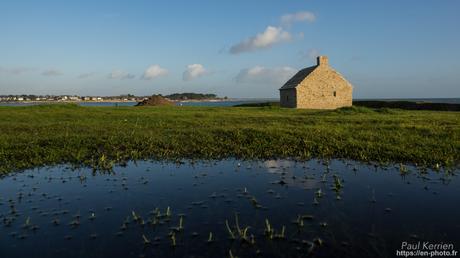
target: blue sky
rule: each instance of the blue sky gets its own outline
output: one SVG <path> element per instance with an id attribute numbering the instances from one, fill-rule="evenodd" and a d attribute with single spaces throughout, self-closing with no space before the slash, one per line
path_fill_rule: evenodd
<path id="1" fill-rule="evenodd" d="M 278 88 L 297 70 L 315 64 L 314 57 L 319 54 L 329 56 L 330 64 L 354 85 L 354 98 L 385 98 L 460 97 L 460 14 L 460 1 L 451 0 L 439 1 L 320 1 L 316 0 L 294 1 L 91 1 L 43 1 L 1 0 L 0 8 L 0 94 L 51 94 L 116 95 L 129 93 L 138 95 L 165 94 L 176 92 L 201 92 L 233 97 L 278 97 Z"/>

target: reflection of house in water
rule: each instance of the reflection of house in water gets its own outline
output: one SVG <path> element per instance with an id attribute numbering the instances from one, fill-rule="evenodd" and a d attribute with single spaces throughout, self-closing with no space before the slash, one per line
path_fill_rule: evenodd
<path id="1" fill-rule="evenodd" d="M 308 168 L 304 168 L 300 166 L 296 166 L 296 162 L 288 160 L 268 160 L 262 163 L 266 169 L 270 173 L 275 174 L 279 174 L 282 181 L 288 186 L 295 187 L 299 187 L 305 189 L 313 189 L 318 188 L 319 180 L 319 176 L 317 172 L 314 178 L 309 178 L 313 175 L 310 173 L 314 171 Z M 299 173 L 294 173 L 295 170 L 304 172 L 300 177 Z M 308 178 L 305 177 L 308 176 Z M 320 171 L 315 171 L 316 172 Z"/>
<path id="2" fill-rule="evenodd" d="M 263 163 L 268 172 L 273 173 L 281 173 L 283 168 L 287 168 L 292 167 L 296 164 L 295 163 L 294 161 L 284 160 L 268 160 Z"/>

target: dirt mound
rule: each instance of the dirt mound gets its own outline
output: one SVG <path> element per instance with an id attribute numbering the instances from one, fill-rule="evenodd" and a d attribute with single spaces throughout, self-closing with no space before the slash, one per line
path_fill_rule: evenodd
<path id="1" fill-rule="evenodd" d="M 173 106 L 174 104 L 175 103 L 165 98 L 160 95 L 152 95 L 151 97 L 138 103 L 136 106 Z"/>

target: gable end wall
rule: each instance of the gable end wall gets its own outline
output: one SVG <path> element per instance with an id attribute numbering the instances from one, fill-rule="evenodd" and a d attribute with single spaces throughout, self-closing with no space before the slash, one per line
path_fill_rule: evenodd
<path id="1" fill-rule="evenodd" d="M 339 74 L 329 67 L 326 67 L 317 69 L 299 84 L 296 89 L 297 89 L 296 95 L 297 99 L 296 108 L 316 109 L 333 109 L 350 106 L 352 105 L 352 86 Z"/>

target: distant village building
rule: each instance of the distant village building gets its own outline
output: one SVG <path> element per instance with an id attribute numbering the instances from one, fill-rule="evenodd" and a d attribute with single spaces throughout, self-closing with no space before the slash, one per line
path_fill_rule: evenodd
<path id="1" fill-rule="evenodd" d="M 352 106 L 352 85 L 341 75 L 329 66 L 327 56 L 319 56 L 317 59 L 317 65 L 302 69 L 284 84 L 280 89 L 280 103 L 281 107 L 313 109 L 335 109 L 341 107 Z"/>

